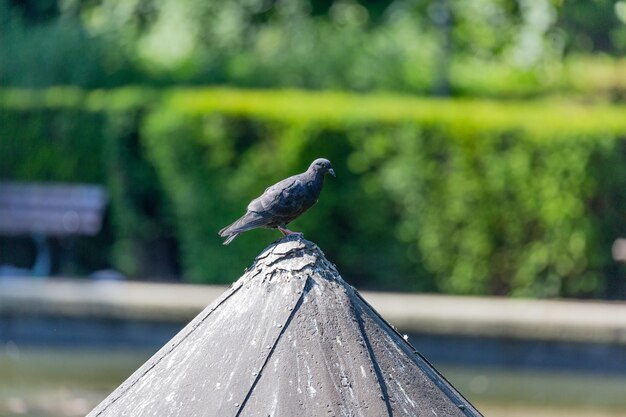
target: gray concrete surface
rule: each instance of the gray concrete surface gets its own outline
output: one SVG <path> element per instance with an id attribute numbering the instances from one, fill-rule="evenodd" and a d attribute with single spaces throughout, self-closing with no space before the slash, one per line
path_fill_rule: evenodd
<path id="1" fill-rule="evenodd" d="M 405 332 L 478 337 L 494 337 L 518 339 L 626 345 L 626 303 L 611 302 L 511 299 L 491 297 L 473 297 L 363 292 L 363 297 L 369 302 L 391 323 Z M 0 279 L 0 314 L 21 315 L 48 315 L 85 318 L 89 317 L 167 322 L 187 322 L 225 291 L 227 287 L 140 282 L 94 281 L 64 279 L 39 280 L 20 277 Z"/>

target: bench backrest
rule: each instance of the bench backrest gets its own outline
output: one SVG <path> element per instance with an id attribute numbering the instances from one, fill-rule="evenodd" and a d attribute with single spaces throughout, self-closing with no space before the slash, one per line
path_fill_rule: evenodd
<path id="1" fill-rule="evenodd" d="M 103 214 L 108 199 L 106 191 L 102 186 L 81 184 L 42 183 L 20 182 L 0 182 L 0 235 L 23 235 L 42 234 L 48 236 L 96 235 L 101 227 Z"/>

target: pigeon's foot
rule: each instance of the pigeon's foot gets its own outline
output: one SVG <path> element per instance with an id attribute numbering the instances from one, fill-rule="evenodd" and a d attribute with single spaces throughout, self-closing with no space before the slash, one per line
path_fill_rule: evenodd
<path id="1" fill-rule="evenodd" d="M 289 229 L 278 226 L 279 231 L 285 236 L 294 235 L 303 236 L 303 233 L 299 232 L 295 232 L 290 230 Z"/>

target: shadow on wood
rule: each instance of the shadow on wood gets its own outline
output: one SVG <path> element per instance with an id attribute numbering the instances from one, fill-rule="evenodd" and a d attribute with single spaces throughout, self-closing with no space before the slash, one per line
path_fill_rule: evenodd
<path id="1" fill-rule="evenodd" d="M 453 387 L 345 281 L 316 245 L 292 234 L 271 245 L 262 252 L 245 274 L 91 412 L 88 416 L 256 416 L 260 417 L 337 416 L 480 416 L 479 412 Z"/>

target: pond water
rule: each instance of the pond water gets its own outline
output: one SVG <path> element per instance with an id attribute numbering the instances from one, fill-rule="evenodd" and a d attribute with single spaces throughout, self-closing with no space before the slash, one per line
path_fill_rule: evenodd
<path id="1" fill-rule="evenodd" d="M 0 417 L 72 417 L 83 416 L 88 412 L 124 380 L 154 352 L 143 350 L 103 350 L 24 349 L 10 343 L 0 349 Z M 626 417 L 626 375 L 605 375 L 509 370 L 490 368 L 451 367 L 444 364 L 436 364 L 437 368 L 487 417 Z"/>

